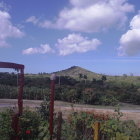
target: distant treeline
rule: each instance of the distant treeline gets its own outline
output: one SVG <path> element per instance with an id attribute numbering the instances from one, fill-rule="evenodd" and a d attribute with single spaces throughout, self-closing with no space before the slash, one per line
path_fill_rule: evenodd
<path id="1" fill-rule="evenodd" d="M 55 81 L 56 85 L 55 92 L 55 100 L 59 100 L 71 102 L 76 103 L 95 104 L 106 105 L 114 105 L 118 103 L 118 102 L 122 102 L 136 104 L 140 104 L 140 84 L 135 84 L 135 81 L 127 79 L 126 80 L 124 76 L 124 80 L 120 80 L 115 78 L 111 80 L 107 80 L 109 78 L 104 75 L 99 79 L 93 78 L 90 82 L 85 74 L 83 77 L 80 73 L 79 75 L 79 79 L 75 79 L 68 76 L 57 76 Z M 50 92 L 50 78 L 44 75 L 33 76 L 27 75 L 25 76 L 24 89 L 23 98 L 26 99 L 41 100 L 45 98 L 49 100 Z M 18 75 L 17 75 L 13 73 L 0 73 L 0 98 L 13 98 L 11 99 L 17 98 L 18 92 Z M 140 79 L 138 79 L 137 83 L 140 83 Z"/>

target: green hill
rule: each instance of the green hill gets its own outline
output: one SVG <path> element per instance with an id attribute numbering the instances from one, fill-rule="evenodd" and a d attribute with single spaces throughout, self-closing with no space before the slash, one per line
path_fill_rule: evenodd
<path id="1" fill-rule="evenodd" d="M 87 77 L 87 79 L 92 80 L 90 79 L 96 78 L 97 79 L 101 77 L 101 74 L 98 74 L 94 72 L 88 70 L 80 67 L 78 66 L 73 66 L 67 69 L 55 72 L 54 73 L 58 76 L 68 76 L 72 77 L 76 79 L 79 79 L 79 74 L 86 75 Z"/>
<path id="2" fill-rule="evenodd" d="M 101 79 L 102 75 L 103 74 L 99 74 L 88 70 L 78 66 L 73 66 L 69 68 L 64 70 L 54 72 L 52 72 L 56 74 L 56 76 L 69 76 L 77 80 L 79 80 L 79 74 L 86 75 L 88 80 L 92 80 L 93 78 L 97 80 Z M 110 82 L 110 81 L 116 83 L 121 84 L 123 82 L 129 83 L 129 84 L 133 83 L 134 84 L 140 86 L 140 76 L 129 76 L 125 74 L 122 76 L 112 76 L 106 75 L 107 81 Z M 44 73 L 34 74 L 25 74 L 25 77 L 36 78 L 47 77 L 51 77 L 49 76 L 53 73 L 48 73 L 42 72 Z"/>
<path id="3" fill-rule="evenodd" d="M 97 80 L 101 79 L 101 78 L 103 74 L 99 74 L 88 70 L 80 67 L 78 66 L 73 66 L 67 69 L 55 72 L 54 73 L 58 76 L 69 76 L 74 78 L 78 80 L 79 80 L 79 74 L 86 75 L 88 80 L 92 80 L 93 78 Z M 107 81 L 107 82 L 111 82 L 121 84 L 123 83 L 121 82 L 125 83 L 132 84 L 132 83 L 138 86 L 140 86 L 140 76 L 130 76 L 125 74 L 121 76 L 114 76 L 106 75 Z"/>

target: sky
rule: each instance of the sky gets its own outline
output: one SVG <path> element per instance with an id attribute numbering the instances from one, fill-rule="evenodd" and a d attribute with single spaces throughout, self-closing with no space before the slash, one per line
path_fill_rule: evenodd
<path id="1" fill-rule="evenodd" d="M 49 73 L 68 68 L 72 66 L 79 66 L 97 73 L 112 75 L 119 75 L 132 73 L 135 75 L 140 75 L 140 0 L 0 0 L 0 61 L 17 63 L 25 65 L 25 73 L 34 73 L 45 72 Z"/>

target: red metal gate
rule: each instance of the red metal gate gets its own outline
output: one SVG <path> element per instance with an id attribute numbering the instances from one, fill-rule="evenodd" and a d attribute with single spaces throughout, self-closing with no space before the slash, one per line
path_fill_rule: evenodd
<path id="1" fill-rule="evenodd" d="M 19 80 L 18 78 L 19 83 L 18 96 L 18 111 L 13 117 L 13 119 L 12 126 L 16 133 L 17 134 L 18 134 L 20 130 L 19 121 L 19 116 L 23 115 L 22 114 L 23 108 L 23 94 L 24 78 L 24 65 L 20 64 L 13 63 L 7 62 L 0 62 L 0 68 L 10 68 L 15 69 L 15 70 L 20 72 L 19 75 Z M 21 139 L 20 136 L 16 135 L 18 136 L 13 136 L 12 135 L 11 140 L 19 140 Z"/>

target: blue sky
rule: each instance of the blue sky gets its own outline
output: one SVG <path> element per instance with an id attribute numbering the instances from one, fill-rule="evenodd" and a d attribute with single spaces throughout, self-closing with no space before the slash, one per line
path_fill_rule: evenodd
<path id="1" fill-rule="evenodd" d="M 20 63 L 25 65 L 25 73 L 52 72 L 70 67 L 76 65 L 90 70 L 99 73 L 114 75 L 127 74 L 133 73 L 135 75 L 140 75 L 140 4 L 140 0 L 26 0 L 22 1 L 16 0 L 0 0 L 0 61 Z"/>

